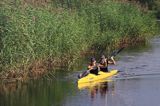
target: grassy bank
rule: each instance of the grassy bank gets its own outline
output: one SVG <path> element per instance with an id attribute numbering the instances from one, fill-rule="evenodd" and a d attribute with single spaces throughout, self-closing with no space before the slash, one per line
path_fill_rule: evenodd
<path id="1" fill-rule="evenodd" d="M 49 70 L 54 66 L 61 66 L 65 65 L 69 66 L 73 61 L 81 56 L 81 54 L 91 49 L 95 49 L 102 50 L 109 46 L 115 48 L 121 46 L 125 43 L 135 43 L 139 41 L 144 41 L 154 35 L 157 29 L 155 18 L 152 12 L 144 12 L 137 6 L 133 5 L 129 3 L 108 1 L 109 0 L 101 0 L 101 2 L 96 3 L 96 1 L 82 1 L 72 0 L 69 2 L 63 2 L 56 1 L 47 3 L 43 2 L 38 4 L 30 2 L 26 2 L 17 0 L 13 2 L 9 2 L 5 0 L 3 0 L 0 5 L 0 41 L 1 45 L 0 60 L 1 58 L 0 69 L 1 73 L 8 72 L 0 75 L 0 77 L 9 78 L 26 77 L 31 76 L 29 77 L 35 76 L 39 73 L 42 74 Z"/>

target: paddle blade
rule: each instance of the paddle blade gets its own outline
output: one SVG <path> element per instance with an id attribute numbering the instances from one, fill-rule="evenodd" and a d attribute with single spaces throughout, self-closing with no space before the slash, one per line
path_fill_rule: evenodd
<path id="1" fill-rule="evenodd" d="M 80 73 L 78 76 L 79 79 L 84 77 L 88 75 L 90 70 L 88 70 L 84 71 L 81 75 Z"/>
<path id="2" fill-rule="evenodd" d="M 117 51 L 117 54 L 120 52 L 125 48 L 123 47 L 121 48 Z"/>
<path id="3" fill-rule="evenodd" d="M 118 50 L 114 51 L 111 55 L 112 56 L 110 57 L 115 56 L 122 51 L 125 47 L 123 47 Z"/>

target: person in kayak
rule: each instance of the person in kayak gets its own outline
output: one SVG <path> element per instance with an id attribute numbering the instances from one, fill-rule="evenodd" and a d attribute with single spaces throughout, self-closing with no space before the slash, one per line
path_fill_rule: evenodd
<path id="1" fill-rule="evenodd" d="M 110 60 L 108 59 L 103 55 L 102 54 L 98 67 L 99 65 L 100 70 L 104 72 L 108 72 L 108 64 L 112 64 L 115 65 L 116 63 L 113 57 L 113 55 Z M 108 61 L 108 62 L 107 63 L 107 61 Z"/>
<path id="2" fill-rule="evenodd" d="M 97 75 L 98 75 L 99 69 L 99 67 L 97 63 L 96 64 L 96 60 L 93 56 L 90 60 L 90 62 L 88 66 L 89 73 L 91 73 Z"/>
<path id="3" fill-rule="evenodd" d="M 90 73 L 93 74 L 98 75 L 99 70 L 100 70 L 97 63 L 96 64 L 96 60 L 93 56 L 90 60 L 90 62 L 87 69 L 89 69 L 83 72 L 83 73 L 78 75 L 78 78 L 81 78 L 86 76 Z"/>

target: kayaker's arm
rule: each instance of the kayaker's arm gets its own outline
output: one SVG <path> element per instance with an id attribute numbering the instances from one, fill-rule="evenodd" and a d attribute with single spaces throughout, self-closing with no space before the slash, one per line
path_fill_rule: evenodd
<path id="1" fill-rule="evenodd" d="M 90 65 L 86 68 L 89 70 L 90 70 L 94 69 L 99 68 L 99 64 L 94 65 L 96 66 L 90 66 Z"/>
<path id="2" fill-rule="evenodd" d="M 113 57 L 112 55 L 111 60 L 108 60 L 109 65 L 110 64 L 112 64 L 116 65 L 116 63 Z"/>

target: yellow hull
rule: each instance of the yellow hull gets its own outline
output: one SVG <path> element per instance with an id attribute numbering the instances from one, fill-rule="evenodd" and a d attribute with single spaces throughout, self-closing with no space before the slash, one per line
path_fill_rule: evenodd
<path id="1" fill-rule="evenodd" d="M 104 72 L 100 71 L 98 74 L 100 75 L 89 74 L 85 77 L 82 78 L 78 80 L 78 84 L 87 83 L 93 82 L 96 81 L 103 80 L 107 78 L 111 77 L 119 72 L 117 71 L 119 70 L 112 70 L 109 72 Z"/>
<path id="2" fill-rule="evenodd" d="M 80 83 L 78 84 L 78 88 L 81 89 L 87 88 L 94 89 L 95 86 L 101 86 L 101 84 L 105 82 L 109 82 L 113 80 L 106 79 L 102 79 L 102 80 L 95 81 L 86 83 Z"/>

